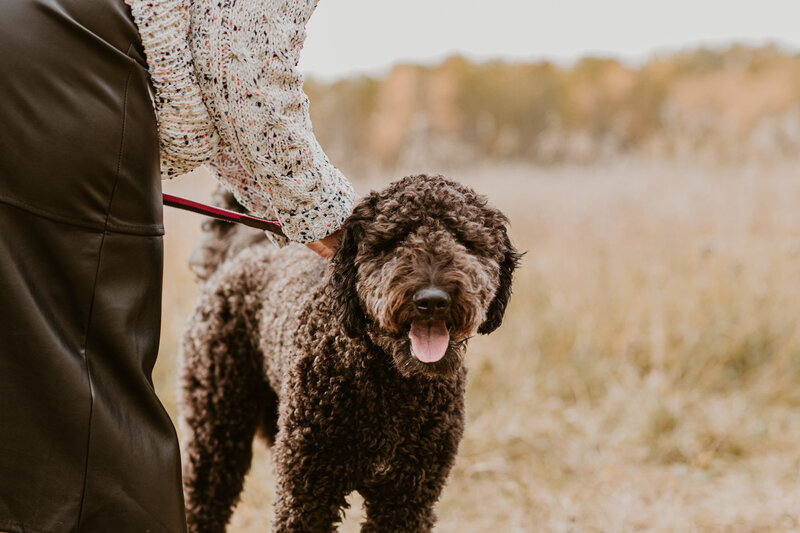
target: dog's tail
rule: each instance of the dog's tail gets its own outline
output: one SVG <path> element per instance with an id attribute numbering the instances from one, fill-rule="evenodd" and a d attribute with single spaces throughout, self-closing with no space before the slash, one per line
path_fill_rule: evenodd
<path id="1" fill-rule="evenodd" d="M 189 260 L 189 265 L 199 280 L 204 281 L 210 277 L 226 259 L 235 255 L 240 251 L 256 243 L 268 240 L 264 232 L 248 227 L 210 218 L 203 221 L 202 226 L 203 232 Z M 245 213 L 246 209 L 238 203 L 232 194 L 221 186 L 213 193 L 212 205 L 239 212 Z"/>

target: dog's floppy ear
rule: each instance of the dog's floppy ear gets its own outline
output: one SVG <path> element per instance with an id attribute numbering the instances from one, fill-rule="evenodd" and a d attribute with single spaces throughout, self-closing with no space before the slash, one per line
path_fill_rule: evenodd
<path id="1" fill-rule="evenodd" d="M 489 307 L 485 321 L 479 327 L 478 332 L 482 334 L 489 334 L 501 325 L 506 308 L 512 292 L 512 284 L 513 272 L 518 266 L 521 258 L 523 254 L 518 253 L 511 243 L 505 227 L 502 227 L 502 245 L 504 248 L 504 253 L 503 258 L 500 264 L 499 281 L 499 285 L 494 298 Z"/>
<path id="2" fill-rule="evenodd" d="M 363 239 L 366 225 L 372 218 L 373 207 L 370 202 L 362 201 L 344 223 L 343 228 L 343 235 L 331 261 L 332 271 L 331 297 L 334 305 L 334 310 L 347 335 L 354 338 L 363 335 L 366 327 L 366 317 L 360 303 L 356 288 L 357 278 L 357 268 L 356 261 L 359 244 Z"/>

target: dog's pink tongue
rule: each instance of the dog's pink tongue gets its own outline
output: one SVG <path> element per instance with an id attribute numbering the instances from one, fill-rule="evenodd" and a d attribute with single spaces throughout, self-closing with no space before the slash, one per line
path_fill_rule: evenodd
<path id="1" fill-rule="evenodd" d="M 413 321 L 409 333 L 413 354 L 421 361 L 425 363 L 433 363 L 439 361 L 446 353 L 449 343 L 449 334 L 445 322 L 441 321 Z"/>

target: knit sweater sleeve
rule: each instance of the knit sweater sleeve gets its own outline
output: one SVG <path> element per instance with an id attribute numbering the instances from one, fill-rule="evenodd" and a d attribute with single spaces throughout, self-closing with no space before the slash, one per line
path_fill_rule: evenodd
<path id="1" fill-rule="evenodd" d="M 241 164 L 229 146 L 223 146 L 216 157 L 207 163 L 207 168 L 221 185 L 233 194 L 235 198 L 251 212 L 260 214 L 274 220 L 274 216 L 262 214 L 275 213 L 267 190 L 259 187 L 253 187 L 253 178 Z M 288 244 L 288 239 L 276 235 L 270 232 L 266 232 L 267 237 L 275 244 L 279 246 L 284 246 Z"/>
<path id="2" fill-rule="evenodd" d="M 246 2 L 202 2 L 204 8 L 193 10 L 192 52 L 198 81 L 220 136 L 231 152 L 224 157 L 235 157 L 243 171 L 228 186 L 243 205 L 257 215 L 277 218 L 291 241 L 306 242 L 320 240 L 340 227 L 353 208 L 354 194 L 352 187 L 339 170 L 331 164 L 314 136 L 309 115 L 309 102 L 302 90 L 303 79 L 296 66 L 305 37 L 305 25 L 316 6 L 316 0 L 261 0 Z"/>
<path id="3" fill-rule="evenodd" d="M 157 113 L 162 177 L 168 179 L 189 172 L 215 156 L 220 148 L 220 140 L 214 123 L 209 115 L 199 86 L 195 77 L 189 43 L 190 27 L 190 13 L 188 0 L 124 0 L 130 6 L 132 16 L 139 30 L 146 55 L 155 97 L 155 109 Z"/>

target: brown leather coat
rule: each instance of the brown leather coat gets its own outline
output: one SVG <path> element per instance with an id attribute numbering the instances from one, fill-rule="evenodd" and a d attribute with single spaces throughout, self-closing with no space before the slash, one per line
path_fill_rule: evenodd
<path id="1" fill-rule="evenodd" d="M 153 390 L 150 375 L 158 348 L 162 274 L 162 225 L 158 144 L 149 81 L 137 31 L 122 0 L 1 0 L 0 5 L 0 531 L 44 533 L 79 532 L 93 533 L 158 532 L 180 533 L 185 531 L 178 450 L 174 428 Z"/>

